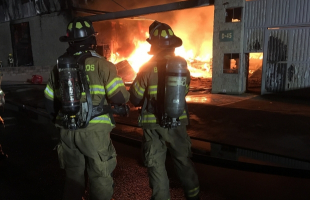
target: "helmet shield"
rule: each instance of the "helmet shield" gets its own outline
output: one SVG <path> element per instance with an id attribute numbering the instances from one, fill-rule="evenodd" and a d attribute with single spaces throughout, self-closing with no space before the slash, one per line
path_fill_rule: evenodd
<path id="1" fill-rule="evenodd" d="M 178 47 L 182 45 L 182 41 L 179 37 L 175 36 L 175 35 L 170 26 L 164 23 L 158 22 L 159 21 L 155 21 L 150 25 L 149 30 L 149 38 L 146 39 L 146 41 L 153 45 L 157 46 L 161 48 L 173 48 Z"/>
<path id="2" fill-rule="evenodd" d="M 93 36 L 97 35 L 97 32 L 95 32 L 91 21 L 86 19 L 80 18 L 75 18 L 73 21 L 69 22 L 68 26 L 67 27 L 67 32 L 66 36 L 62 36 L 58 39 L 62 42 L 66 42 L 81 41 Z"/>

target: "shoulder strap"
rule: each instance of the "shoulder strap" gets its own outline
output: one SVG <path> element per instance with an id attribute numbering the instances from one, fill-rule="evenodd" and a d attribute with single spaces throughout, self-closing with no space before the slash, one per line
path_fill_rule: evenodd
<path id="1" fill-rule="evenodd" d="M 157 64 L 158 74 L 157 72 L 158 77 L 157 96 L 157 104 L 156 106 L 157 108 L 155 112 L 160 122 L 164 116 L 163 117 L 165 110 L 164 112 L 165 94 L 165 85 L 166 69 L 167 61 L 166 59 L 162 59 L 157 62 Z"/>
<path id="2" fill-rule="evenodd" d="M 82 89 L 85 93 L 86 94 L 86 98 L 88 109 L 85 125 L 84 123 L 80 128 L 84 128 L 88 126 L 90 119 L 91 121 L 92 109 L 92 101 L 90 93 L 89 85 L 87 79 L 85 69 L 85 60 L 90 57 L 92 57 L 92 54 L 88 52 L 78 56 L 77 61 L 77 65 L 78 63 L 80 73 L 79 73 L 82 84 Z"/>

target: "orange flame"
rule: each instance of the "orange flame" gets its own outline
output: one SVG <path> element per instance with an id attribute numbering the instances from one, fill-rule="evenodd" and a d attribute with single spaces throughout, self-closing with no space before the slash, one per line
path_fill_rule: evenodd
<path id="1" fill-rule="evenodd" d="M 186 50 L 184 46 L 182 46 L 175 49 L 175 55 L 180 56 L 187 60 L 188 68 L 191 73 L 191 76 L 196 77 L 202 77 L 207 78 L 212 77 L 211 64 L 211 52 L 203 51 L 198 56 L 193 49 Z M 150 49 L 151 45 L 144 40 L 139 40 L 134 37 L 133 42 L 136 48 L 127 58 L 120 55 L 117 52 L 111 56 L 110 62 L 117 63 L 123 60 L 127 60 L 133 68 L 135 72 L 138 72 L 140 67 L 145 63 L 149 61 L 153 57 L 147 53 Z M 148 31 L 144 34 L 148 37 Z"/>

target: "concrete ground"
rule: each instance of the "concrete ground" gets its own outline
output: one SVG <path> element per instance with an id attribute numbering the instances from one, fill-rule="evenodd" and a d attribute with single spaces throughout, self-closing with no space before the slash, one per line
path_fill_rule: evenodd
<path id="1" fill-rule="evenodd" d="M 64 184 L 65 171 L 59 168 L 57 154 L 54 148 L 57 142 L 56 140 L 52 140 L 54 133 L 53 125 L 47 122 L 44 118 L 36 119 L 28 113 L 17 109 L 11 106 L 7 106 L 5 110 L 1 110 L 0 114 L 5 120 L 5 127 L 0 126 L 0 140 L 4 152 L 8 154 L 8 158 L 0 161 L 0 200 L 31 200 L 35 199 L 46 200 L 60 200 Z M 213 166 L 207 164 L 195 163 L 200 182 L 201 192 L 201 200 L 287 200 L 308 200 L 310 196 L 310 179 L 264 174 Z M 114 173 L 115 187 L 114 196 L 115 200 L 146 200 L 150 199 L 151 191 L 148 185 L 148 180 L 146 168 L 142 164 L 140 147 L 114 139 L 113 140 L 118 156 L 118 163 Z M 181 186 L 169 157 L 166 164 L 170 181 L 171 200 L 185 200 Z M 85 194 L 85 200 L 89 199 Z"/>
<path id="2" fill-rule="evenodd" d="M 295 169 L 306 169 L 308 174 L 310 167 L 310 122 L 310 105 L 308 97 L 294 94 L 269 95 L 245 94 L 241 95 L 211 94 L 209 88 L 203 89 L 193 89 L 187 97 L 190 116 L 190 124 L 188 128 L 188 133 L 192 138 L 193 150 L 214 157 L 258 164 L 283 166 Z M 36 129 L 25 118 L 19 118 L 18 122 L 22 127 L 14 129 L 17 118 L 5 118 L 6 129 L 0 129 L 0 144 L 2 144 L 3 151 L 9 155 L 9 159 L 14 153 L 17 160 L 3 168 L 6 175 L 5 181 L 10 180 L 10 176 L 21 176 L 40 189 L 39 193 L 43 195 L 48 194 L 55 190 L 61 193 L 61 188 L 63 172 L 58 170 L 53 159 L 57 159 L 55 153 L 50 151 L 54 144 L 49 140 L 52 128 L 48 128 L 43 125 L 42 129 Z M 217 199 L 309 199 L 309 175 L 305 179 L 249 172 L 228 169 L 216 168 L 214 172 L 209 165 L 197 164 L 201 169 L 200 173 L 207 192 L 205 195 L 209 197 L 213 195 Z M 21 107 L 17 113 L 22 112 L 27 114 L 26 116 L 35 118 L 27 108 L 31 108 L 44 113 L 44 104 L 43 95 L 44 85 L 19 85 L 3 84 L 2 88 L 6 94 L 7 102 Z M 142 136 L 141 128 L 137 127 L 138 110 L 131 106 L 130 118 L 116 117 L 118 124 L 113 133 L 140 141 Z M 45 185 L 39 177 L 47 179 L 49 166 L 53 168 L 55 176 Z M 25 156 L 23 148 L 29 149 L 35 156 Z M 148 196 L 150 191 L 146 192 L 147 181 L 143 179 L 143 190 Z M 31 176 L 25 177 L 23 173 L 29 174 L 29 170 L 37 178 L 32 181 Z M 16 179 L 7 187 L 3 187 L 6 183 L 2 182 L 0 186 L 7 189 L 14 186 Z M 140 174 L 140 168 L 129 167 L 127 171 L 133 170 Z M 140 156 L 135 155 L 132 163 L 137 163 Z M 49 185 L 57 185 L 57 189 L 48 189 Z M 32 188 L 22 189 L 22 185 L 18 185 L 24 193 Z M 3 130 L 10 129 L 9 133 L 3 135 Z M 178 197 L 183 194 L 178 192 L 175 199 L 183 199 Z M 127 149 L 122 144 L 118 149 Z M 3 116 L 9 111 L 5 110 L 1 115 Z M 139 199 L 131 196 L 126 199 Z M 215 187 L 225 189 L 217 191 Z M 124 154 L 125 160 L 130 155 Z M 38 167 L 33 169 L 33 165 L 39 165 Z M 129 191 L 122 191 L 123 195 Z M 142 173 L 146 170 L 141 167 Z M 206 174 L 207 170 L 213 173 Z M 129 148 L 134 152 L 139 152 L 133 149 Z M 180 187 L 176 186 L 178 191 L 180 191 Z M 43 174 L 38 174 L 41 169 Z M 245 192 L 242 187 L 247 188 Z M 44 144 L 39 143 L 44 140 Z M 34 195 L 30 192 L 29 196 Z"/>
<path id="3" fill-rule="evenodd" d="M 188 127 L 188 132 L 191 137 L 201 139 L 210 142 L 263 152 L 310 162 L 310 136 L 309 132 L 310 124 L 310 97 L 301 98 L 295 95 L 269 95 L 245 94 L 241 95 L 211 94 L 209 88 L 200 90 L 195 88 L 188 94 L 187 99 L 190 116 L 190 124 Z M 4 82 L 2 87 L 6 95 L 6 100 L 9 102 L 19 104 L 45 112 L 44 107 L 44 97 L 43 92 L 45 85 L 35 85 L 27 84 L 21 85 L 17 82 Z M 116 121 L 120 124 L 114 131 L 134 138 L 141 139 L 142 133 L 141 129 L 133 126 L 137 126 L 138 113 L 137 108 L 131 107 L 130 118 L 116 117 Z M 124 128 L 123 124 L 128 124 L 132 126 Z M 302 91 L 306 94 L 308 92 Z"/>

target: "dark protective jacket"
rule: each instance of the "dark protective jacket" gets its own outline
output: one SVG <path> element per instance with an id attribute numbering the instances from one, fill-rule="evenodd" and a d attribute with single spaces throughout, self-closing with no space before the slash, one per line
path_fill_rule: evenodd
<path id="1" fill-rule="evenodd" d="M 151 99 L 157 99 L 158 75 L 158 61 L 164 59 L 169 59 L 174 56 L 174 52 L 170 52 L 164 53 L 163 52 L 153 56 L 150 61 L 145 64 L 140 68 L 138 73 L 129 91 L 130 93 L 130 100 L 133 105 L 137 107 L 140 106 L 145 107 L 145 108 L 139 118 L 139 124 L 145 128 L 153 128 L 158 127 L 159 121 L 152 110 Z M 179 118 L 182 125 L 188 125 L 188 116 L 185 108 L 183 114 Z M 190 73 L 188 73 L 187 81 L 186 86 L 186 95 L 188 92 L 190 81 Z"/>
<path id="2" fill-rule="evenodd" d="M 99 105 L 99 104 L 103 98 L 107 98 L 110 103 L 118 104 L 122 104 L 126 103 L 129 99 L 129 93 L 126 89 L 121 77 L 117 76 L 117 71 L 115 65 L 99 55 L 95 51 L 91 51 L 92 57 L 87 58 L 85 61 L 85 69 L 87 78 L 89 85 L 93 106 Z M 51 71 L 49 79 L 46 87 L 44 92 L 48 103 L 46 106 L 48 111 L 53 113 L 52 109 L 58 111 L 57 105 L 59 105 L 60 99 L 58 76 L 57 66 L 54 66 L 53 70 Z M 111 121 L 109 114 L 105 114 L 97 117 L 91 120 L 86 128 L 91 129 L 97 127 L 99 124 L 101 128 L 103 127 L 110 128 L 115 126 Z M 61 110 L 57 113 L 55 113 L 56 121 L 56 126 L 62 127 L 62 115 Z M 81 102 L 86 102 L 86 94 L 82 92 Z M 105 99 L 104 106 L 108 104 Z"/>

